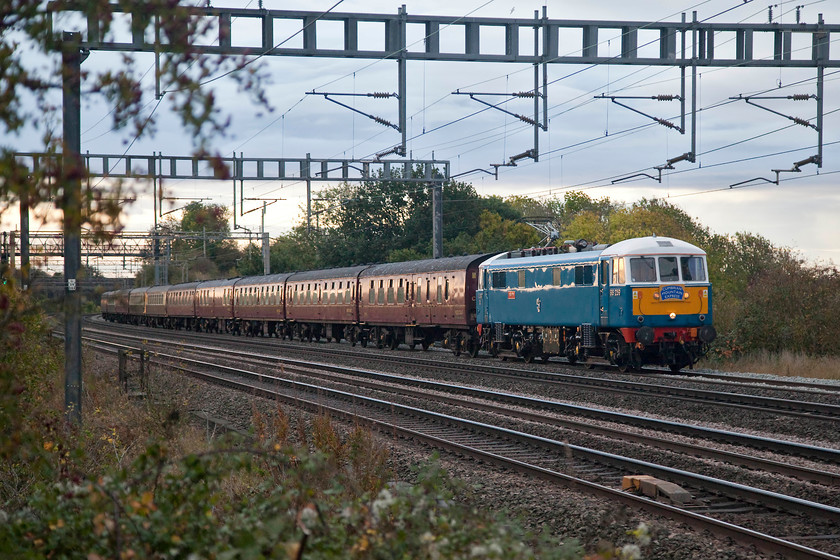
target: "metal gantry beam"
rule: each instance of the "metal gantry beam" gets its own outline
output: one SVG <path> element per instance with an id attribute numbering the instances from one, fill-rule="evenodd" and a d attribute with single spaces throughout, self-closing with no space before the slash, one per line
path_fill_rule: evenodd
<path id="1" fill-rule="evenodd" d="M 214 241 L 228 240 L 253 242 L 262 239 L 261 234 L 231 232 L 227 233 L 215 232 L 162 232 L 155 234 L 148 232 L 122 232 L 109 239 L 103 239 L 101 235 L 82 233 L 80 237 L 81 256 L 85 258 L 151 258 L 153 254 L 152 243 L 156 240 L 167 240 Z M 63 232 L 40 231 L 30 234 L 29 251 L 32 259 L 46 257 L 65 257 L 65 245 Z M 20 232 L 3 232 L 3 239 L 13 240 L 3 243 L 3 252 L 12 257 L 19 256 L 23 253 L 20 247 L 15 246 L 14 240 L 20 238 Z"/>
<path id="2" fill-rule="evenodd" d="M 840 24 L 816 24 L 675 22 L 649 21 L 529 19 L 410 15 L 402 8 L 395 14 L 312 12 L 307 11 L 196 7 L 190 9 L 191 16 L 215 19 L 218 36 L 207 44 L 190 46 L 198 53 L 222 55 L 301 56 L 418 60 L 569 64 L 615 64 L 653 66 L 682 66 L 692 64 L 692 53 L 678 52 L 677 39 L 681 33 L 697 32 L 698 48 L 694 62 L 698 66 L 782 67 L 798 68 L 840 67 L 840 56 L 829 57 L 828 46 L 829 33 L 840 33 Z M 103 11 L 86 12 L 87 22 L 81 47 L 92 50 L 156 52 L 155 36 L 165 37 L 165 30 L 138 2 L 133 12 L 122 4 L 100 4 L 96 7 Z M 317 22 L 341 22 L 344 33 L 344 48 L 326 48 L 319 46 Z M 110 20 L 115 13 L 130 18 L 131 38 L 105 37 L 101 21 Z M 545 39 L 542 53 L 522 51 L 519 39 L 521 30 L 533 30 L 535 25 L 543 29 Z M 446 26 L 462 30 L 465 38 L 463 49 L 455 52 L 441 51 L 439 31 Z M 615 57 L 601 52 L 599 37 L 621 31 L 621 53 Z M 274 33 L 277 27 L 288 29 L 295 26 L 302 31 L 302 45 L 294 46 L 279 43 Z M 406 44 L 405 26 L 415 26 L 423 30 L 425 41 L 415 49 Z M 809 56 L 793 56 L 794 36 L 807 36 L 812 47 Z M 479 40 L 489 28 L 504 30 L 504 48 Z M 368 37 L 380 33 L 381 40 L 368 42 L 384 45 L 380 48 L 359 48 L 360 27 Z M 731 37 L 737 42 L 734 57 L 723 56 L 715 45 Z M 764 56 L 756 52 L 755 45 L 763 35 L 772 38 L 773 50 Z M 650 41 L 650 36 L 658 46 L 658 56 L 639 56 L 639 45 Z M 580 48 L 568 53 L 560 52 L 561 39 L 576 37 Z M 236 44 L 234 36 L 249 41 L 252 45 Z M 255 33 L 260 35 L 259 46 L 252 46 Z M 58 4 L 51 2 L 47 10 L 57 9 Z M 333 37 L 337 28 L 330 26 L 329 33 Z M 67 3 L 61 2 L 61 9 L 68 10 Z M 168 29 L 177 28 L 169 22 Z"/>
<path id="3" fill-rule="evenodd" d="M 142 178 L 212 180 L 273 180 L 286 181 L 301 180 L 322 181 L 364 181 L 393 179 L 408 182 L 428 182 L 427 176 L 437 176 L 436 180 L 449 180 L 450 162 L 445 160 L 412 159 L 389 160 L 333 158 L 273 158 L 234 156 L 217 158 L 192 156 L 97 154 L 86 153 L 80 155 L 90 176 L 131 179 Z M 60 154 L 21 152 L 16 154 L 19 162 L 27 166 L 34 172 L 54 173 L 59 167 Z M 219 176 L 217 163 L 222 163 L 228 169 L 229 177 Z M 421 177 L 412 177 L 412 170 L 419 165 L 424 169 Z"/>

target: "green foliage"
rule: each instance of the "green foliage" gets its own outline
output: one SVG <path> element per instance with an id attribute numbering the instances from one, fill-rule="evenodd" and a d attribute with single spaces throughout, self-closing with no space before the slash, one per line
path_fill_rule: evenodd
<path id="1" fill-rule="evenodd" d="M 53 474 L 53 466 L 41 444 L 42 434 L 50 434 L 62 430 L 61 410 L 53 409 L 49 400 L 55 389 L 51 372 L 61 372 L 63 365 L 62 345 L 50 336 L 50 326 L 42 312 L 29 301 L 28 294 L 17 292 L 13 282 L 0 286 L 0 385 L 0 423 L 3 435 L 0 441 L 0 504 L 20 505 L 25 503 L 25 491 L 38 481 L 49 479 Z"/>
<path id="2" fill-rule="evenodd" d="M 52 93 L 63 76 L 62 58 L 57 55 L 62 47 L 61 29 L 76 29 L 75 21 L 82 17 L 97 22 L 103 41 L 112 40 L 116 33 L 113 15 L 101 0 L 59 0 L 48 3 L 26 0 L 4 0 L 0 5 L 0 69 L 0 208 L 26 200 L 37 219 L 50 220 L 55 209 L 63 210 L 62 219 L 83 228 L 104 239 L 122 228 L 120 217 L 125 199 L 132 194 L 118 182 L 109 181 L 104 185 L 84 180 L 84 170 L 64 166 L 66 172 L 82 180 L 82 201 L 67 201 L 59 166 L 42 165 L 38 173 L 33 173 L 16 160 L 13 139 L 26 129 L 41 135 L 41 146 L 29 146 L 27 150 L 61 154 L 63 140 L 54 133 L 62 112 Z M 127 14 L 133 14 L 132 24 L 149 24 L 154 13 L 161 24 L 161 42 L 168 47 L 160 68 L 160 84 L 177 118 L 193 139 L 196 155 L 210 156 L 219 179 L 230 175 L 219 163 L 219 158 L 206 152 L 206 146 L 229 130 L 229 117 L 218 109 L 212 77 L 222 75 L 239 85 L 241 91 L 255 102 L 257 111 L 269 108 L 262 84 L 265 78 L 258 63 L 247 55 L 216 57 L 199 54 L 194 39 L 217 33 L 213 19 L 192 17 L 190 5 L 169 0 L 146 0 L 139 12 L 134 0 L 117 0 L 116 4 Z M 101 96 L 110 108 L 115 131 L 127 129 L 137 138 L 154 132 L 160 122 L 171 120 L 171 115 L 147 109 L 156 91 L 147 83 L 143 86 L 144 68 L 139 68 L 135 57 L 125 54 L 120 61 L 83 67 L 82 88 L 87 99 Z"/>
<path id="3" fill-rule="evenodd" d="M 320 235 L 306 235 L 302 227 L 275 240 L 272 246 L 272 270 L 283 271 L 429 258 L 432 254 L 432 197 L 429 189 L 416 183 L 396 181 L 377 181 L 356 185 L 345 184 L 324 192 L 316 210 L 319 216 Z M 506 200 L 496 197 L 481 198 L 470 184 L 450 181 L 442 186 L 444 254 L 471 254 L 534 245 L 540 238 L 527 226 L 518 222 L 525 210 L 539 204 L 526 198 Z"/>
<path id="4" fill-rule="evenodd" d="M 540 241 L 540 235 L 528 225 L 515 220 L 505 219 L 498 214 L 485 210 L 480 214 L 479 221 L 480 229 L 473 238 L 473 253 L 479 253 L 500 252 L 523 247 L 532 247 Z"/>
<path id="5" fill-rule="evenodd" d="M 152 445 L 129 467 L 104 476 L 39 486 L 25 508 L 12 512 L 0 512 L 0 549 L 11 558 L 100 558 L 200 557 L 215 558 L 427 558 L 581 558 L 581 548 L 573 541 L 561 544 L 527 534 L 515 523 L 496 514 L 485 515 L 462 499 L 461 490 L 433 463 L 419 470 L 415 485 L 399 485 L 361 496 L 346 493 L 347 472 L 328 478 L 333 469 L 328 456 L 289 449 L 221 449 L 175 459 L 164 446 Z M 231 494 L 226 487 L 233 477 L 253 482 Z M 254 479 L 257 472 L 273 475 Z"/>

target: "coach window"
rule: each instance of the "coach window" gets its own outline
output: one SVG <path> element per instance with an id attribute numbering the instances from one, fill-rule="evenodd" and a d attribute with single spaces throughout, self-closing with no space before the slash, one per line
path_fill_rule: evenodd
<path id="1" fill-rule="evenodd" d="M 384 280 L 380 280 L 379 283 L 378 291 L 377 296 L 377 303 L 380 304 L 384 304 L 385 302 L 385 295 Z"/>
<path id="2" fill-rule="evenodd" d="M 443 281 L 442 277 L 438 277 L 437 280 L 437 295 L 436 300 L 439 304 L 443 302 Z"/>
<path id="3" fill-rule="evenodd" d="M 370 281 L 369 294 L 369 303 L 371 304 L 375 303 L 375 294 L 374 281 L 372 280 Z"/>
<path id="4" fill-rule="evenodd" d="M 416 301 L 419 303 L 422 303 L 422 279 L 417 279 L 416 284 L 416 289 L 415 293 L 416 297 Z"/>
<path id="5" fill-rule="evenodd" d="M 520 270 L 517 274 L 517 282 L 519 287 L 526 287 L 526 270 Z"/>
<path id="6" fill-rule="evenodd" d="M 671 257 L 659 257 L 658 262 L 659 260 L 660 280 L 663 282 L 679 282 L 679 272 L 677 264 L 677 257 L 669 256 Z"/>
<path id="7" fill-rule="evenodd" d="M 450 297 L 450 282 L 449 278 L 446 278 L 445 281 L 444 295 L 444 299 L 445 301 L 449 301 Z"/>
<path id="8" fill-rule="evenodd" d="M 404 279 L 400 278 L 397 291 L 397 302 L 401 304 L 405 302 L 405 294 Z"/>
<path id="9" fill-rule="evenodd" d="M 389 284 L 387 292 L 387 303 L 389 304 L 393 304 L 395 299 L 394 286 L 394 281 L 393 279 L 389 279 Z"/>

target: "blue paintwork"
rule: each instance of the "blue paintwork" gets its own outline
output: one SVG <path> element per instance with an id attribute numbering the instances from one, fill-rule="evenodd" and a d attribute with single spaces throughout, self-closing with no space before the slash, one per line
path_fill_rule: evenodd
<path id="1" fill-rule="evenodd" d="M 599 309 L 599 285 L 577 286 L 568 285 L 558 286 L 553 285 L 553 271 L 556 267 L 566 265 L 588 265 L 597 271 L 599 251 L 590 252 L 539 256 L 509 259 L 481 264 L 480 271 L 484 287 L 478 290 L 476 296 L 478 322 L 486 324 L 496 323 L 550 326 L 579 325 L 583 323 L 598 323 Z M 494 272 L 506 272 L 506 288 L 491 288 L 490 274 Z M 573 271 L 564 271 L 563 277 L 564 283 L 575 280 Z M 525 271 L 525 288 L 518 285 L 519 271 Z"/>
<path id="2" fill-rule="evenodd" d="M 672 320 L 668 315 L 646 315 L 642 324 L 633 313 L 632 285 L 610 286 L 609 282 L 602 282 L 599 272 L 602 263 L 611 257 L 601 258 L 601 251 L 491 260 L 480 265 L 481 287 L 476 293 L 477 322 L 487 324 L 499 323 L 516 325 L 553 327 L 558 326 L 576 327 L 587 322 L 605 328 L 637 328 L 643 325 L 653 327 L 693 327 L 703 324 L 712 324 L 711 304 L 705 322 L 700 322 L 698 314 L 681 314 Z M 565 265 L 591 265 L 595 272 L 595 284 L 580 286 L 571 285 L 553 286 L 553 269 Z M 491 279 L 492 272 L 506 272 L 505 288 L 492 288 Z M 663 288 L 665 297 L 681 296 L 683 287 L 674 285 Z M 517 285 L 520 270 L 525 272 L 525 287 Z M 704 283 L 708 288 L 711 303 L 711 285 Z M 649 288 L 653 284 L 639 284 Z"/>

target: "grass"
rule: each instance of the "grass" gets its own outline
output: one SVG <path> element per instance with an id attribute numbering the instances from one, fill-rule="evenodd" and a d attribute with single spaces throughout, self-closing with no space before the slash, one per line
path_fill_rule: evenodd
<path id="1" fill-rule="evenodd" d="M 724 359 L 703 360 L 697 366 L 701 368 L 711 368 L 726 371 L 770 374 L 782 376 L 840 380 L 840 357 L 834 356 L 809 356 L 804 354 L 785 351 L 781 353 L 772 353 L 765 351 L 760 351 Z"/>

